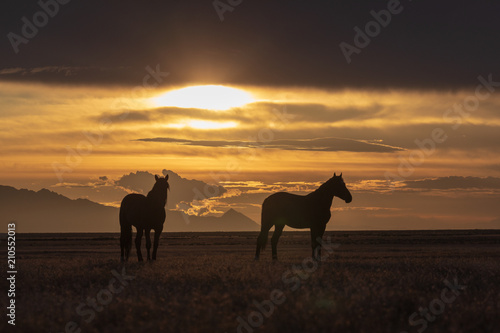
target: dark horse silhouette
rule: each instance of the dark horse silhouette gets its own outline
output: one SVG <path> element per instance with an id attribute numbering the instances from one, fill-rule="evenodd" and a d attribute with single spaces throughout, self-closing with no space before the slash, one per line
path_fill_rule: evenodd
<path id="1" fill-rule="evenodd" d="M 333 177 L 328 180 L 313 192 L 305 196 L 297 195 L 286 192 L 281 192 L 273 194 L 266 198 L 262 204 L 261 221 L 261 230 L 257 240 L 257 245 L 255 259 L 258 260 L 260 255 L 260 250 L 265 248 L 267 242 L 269 229 L 274 225 L 275 227 L 271 241 L 272 249 L 272 258 L 277 260 L 277 243 L 285 225 L 295 228 L 310 228 L 311 232 L 312 258 L 320 260 L 321 252 L 321 245 L 317 240 L 322 238 L 327 224 L 331 216 L 330 209 L 334 196 L 341 198 L 347 203 L 352 202 L 352 197 L 343 180 L 342 173 L 338 176 L 334 173 Z"/>
<path id="2" fill-rule="evenodd" d="M 150 260 L 150 250 L 151 246 L 150 231 L 154 228 L 154 244 L 152 256 L 152 260 L 156 260 L 157 249 L 164 222 L 166 217 L 165 206 L 167 199 L 167 191 L 169 188 L 168 175 L 163 178 L 155 175 L 156 182 L 150 192 L 145 196 L 141 194 L 129 194 L 125 196 L 121 203 L 119 216 L 121 231 L 120 243 L 121 249 L 121 261 L 128 260 L 132 241 L 132 226 L 136 227 L 137 233 L 135 243 L 139 262 L 143 260 L 141 249 L 141 239 L 144 231 L 145 232 L 147 253 L 147 260 Z"/>

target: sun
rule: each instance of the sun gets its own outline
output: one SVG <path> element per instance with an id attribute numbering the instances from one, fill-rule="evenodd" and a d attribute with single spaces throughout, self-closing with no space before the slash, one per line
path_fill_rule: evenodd
<path id="1" fill-rule="evenodd" d="M 205 85 L 201 86 L 193 86 L 171 91 L 157 97 L 153 98 L 152 103 L 158 107 L 165 107 L 194 108 L 212 110 L 227 110 L 234 107 L 239 107 L 255 101 L 252 95 L 242 90 L 234 88 L 217 85 Z"/>

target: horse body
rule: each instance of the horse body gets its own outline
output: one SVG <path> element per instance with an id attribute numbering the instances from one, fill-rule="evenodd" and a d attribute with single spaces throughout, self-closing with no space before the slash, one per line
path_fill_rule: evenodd
<path id="1" fill-rule="evenodd" d="M 156 182 L 152 189 L 147 196 L 140 194 L 129 194 L 125 196 L 121 203 L 119 216 L 120 220 L 121 232 L 120 242 L 121 248 L 121 261 L 128 260 L 132 242 L 132 226 L 136 227 L 137 233 L 135 243 L 139 262 L 143 260 L 140 247 L 143 233 L 145 232 L 147 253 L 147 260 L 151 260 L 150 253 L 151 244 L 150 233 L 152 229 L 155 231 L 152 259 L 156 260 L 157 249 L 159 244 L 159 240 L 163 227 L 164 222 L 166 217 L 165 206 L 167 198 L 167 191 L 169 188 L 168 175 L 164 178 L 155 176 Z"/>
<path id="2" fill-rule="evenodd" d="M 328 223 L 331 216 L 329 207 L 321 207 L 312 194 L 312 193 L 305 196 L 298 195 L 286 192 L 280 192 L 271 195 L 265 199 L 262 205 L 262 223 L 268 225 L 287 225 L 290 227 L 298 229 L 310 228 L 312 222 L 319 225 Z"/>
<path id="3" fill-rule="evenodd" d="M 261 249 L 265 248 L 270 228 L 274 225 L 275 227 L 271 242 L 273 259 L 277 259 L 277 243 L 285 225 L 298 229 L 311 228 L 311 242 L 313 254 L 313 258 L 320 259 L 320 245 L 317 238 L 322 238 L 327 224 L 331 217 L 330 208 L 335 195 L 343 199 L 348 203 L 352 201 L 352 196 L 345 186 L 341 175 L 336 177 L 335 173 L 332 178 L 323 184 L 315 191 L 304 196 L 292 194 L 287 192 L 281 192 L 273 194 L 266 198 L 262 204 L 261 227 L 261 231 L 258 237 L 255 259 L 259 259 Z"/>

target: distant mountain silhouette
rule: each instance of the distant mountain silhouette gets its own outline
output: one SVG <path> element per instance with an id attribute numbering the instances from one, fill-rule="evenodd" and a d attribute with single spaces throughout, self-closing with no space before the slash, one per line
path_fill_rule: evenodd
<path id="1" fill-rule="evenodd" d="M 17 221 L 17 232 L 119 232 L 118 208 L 106 206 L 86 199 L 79 199 L 73 200 L 46 189 L 35 191 L 24 189 L 17 189 L 13 187 L 0 185 L 0 221 L 3 226 L 13 220 Z M 169 232 L 198 231 L 255 231 L 260 229 L 259 225 L 249 218 L 233 209 L 229 209 L 222 217 L 204 216 L 190 216 L 178 211 L 167 211 L 167 217 L 164 227 L 164 231 Z"/>
<path id="2" fill-rule="evenodd" d="M 167 220 L 165 224 L 165 230 L 168 231 L 178 232 L 183 231 L 256 231 L 260 230 L 260 225 L 259 225 L 245 215 L 233 209 L 230 209 L 220 217 L 208 216 L 190 216 L 178 211 L 167 211 Z"/>
<path id="3" fill-rule="evenodd" d="M 37 192 L 24 189 L 19 190 L 8 186 L 0 186 L 0 208 L 1 214 L 0 218 L 2 223 L 7 223 L 13 220 L 17 221 L 17 232 L 113 232 L 118 231 L 117 208 L 105 206 L 85 199 L 79 199 L 73 200 L 61 195 L 43 188 Z"/>

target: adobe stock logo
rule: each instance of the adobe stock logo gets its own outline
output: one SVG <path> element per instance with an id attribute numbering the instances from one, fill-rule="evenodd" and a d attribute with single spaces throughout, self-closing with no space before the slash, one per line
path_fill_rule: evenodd
<path id="1" fill-rule="evenodd" d="M 234 8 L 240 5 L 243 1 L 244 0 L 226 0 L 226 2 L 219 0 L 214 0 L 212 4 L 221 22 L 224 21 L 224 13 L 227 12 L 233 12 Z"/>
<path id="2" fill-rule="evenodd" d="M 15 53 L 19 53 L 19 48 L 20 44 L 26 44 L 38 34 L 39 28 L 43 28 L 48 24 L 49 20 L 57 15 L 60 9 L 60 5 L 64 5 L 70 2 L 70 0 L 39 0 L 38 4 L 41 9 L 33 14 L 31 21 L 25 15 L 20 19 L 23 23 L 20 34 L 17 34 L 13 32 L 9 32 L 7 36 Z"/>
<path id="3" fill-rule="evenodd" d="M 412 313 L 409 317 L 408 322 L 410 326 L 416 326 L 421 325 L 416 332 L 421 333 L 425 331 L 430 323 L 434 322 L 439 315 L 443 314 L 446 308 L 446 305 L 451 305 L 461 293 L 466 289 L 467 285 L 459 285 L 457 277 L 455 277 L 452 283 L 446 279 L 443 281 L 446 287 L 441 290 L 440 297 L 437 297 L 430 301 L 428 307 L 419 307 L 418 312 Z M 408 331 L 402 331 L 399 333 L 408 333 Z"/>

